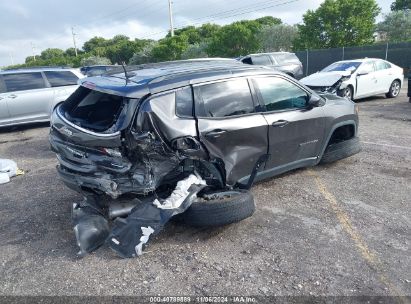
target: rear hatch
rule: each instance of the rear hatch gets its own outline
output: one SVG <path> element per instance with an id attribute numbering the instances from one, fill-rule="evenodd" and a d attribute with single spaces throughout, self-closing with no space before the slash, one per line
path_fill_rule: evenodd
<path id="1" fill-rule="evenodd" d="M 125 148 L 123 144 L 124 132 L 129 126 L 138 105 L 138 100 L 85 87 L 81 85 L 70 97 L 53 112 L 51 121 L 50 142 L 52 150 L 56 153 L 60 163 L 60 168 L 85 174 L 103 173 L 111 173 L 124 174 L 130 170 L 131 164 L 125 155 Z"/>

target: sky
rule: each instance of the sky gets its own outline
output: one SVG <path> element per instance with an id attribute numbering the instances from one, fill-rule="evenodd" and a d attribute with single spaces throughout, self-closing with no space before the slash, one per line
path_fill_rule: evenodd
<path id="1" fill-rule="evenodd" d="M 81 47 L 86 41 L 95 36 L 110 38 L 117 34 L 122 34 L 132 38 L 158 39 L 165 36 L 169 27 L 168 0 L 72 0 L 68 1 L 44 0 L 12 0 L 14 1 L 0 1 L 0 66 L 23 63 L 26 57 L 50 47 L 65 49 L 73 46 L 72 27 L 74 30 L 77 46 Z M 216 23 L 221 25 L 244 19 L 252 19 L 269 15 L 280 18 L 287 24 L 301 23 L 303 14 L 309 9 L 315 10 L 323 0 L 224 0 L 203 0 L 199 1 L 187 0 L 173 0 L 172 4 L 175 28 L 191 25 L 198 25 L 209 22 Z M 382 13 L 388 13 L 390 5 L 394 0 L 376 0 L 382 9 Z"/>

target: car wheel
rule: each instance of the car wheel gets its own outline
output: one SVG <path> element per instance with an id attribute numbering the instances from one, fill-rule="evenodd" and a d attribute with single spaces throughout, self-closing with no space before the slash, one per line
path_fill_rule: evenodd
<path id="1" fill-rule="evenodd" d="M 391 85 L 389 91 L 386 95 L 387 98 L 394 98 L 398 96 L 400 92 L 401 88 L 401 84 L 400 81 L 396 80 L 394 80 Z"/>
<path id="2" fill-rule="evenodd" d="M 321 164 L 325 164 L 334 162 L 348 157 L 360 152 L 361 148 L 360 142 L 358 137 L 354 137 L 354 138 L 333 144 L 329 145 L 326 149 L 320 161 Z"/>
<path id="3" fill-rule="evenodd" d="M 339 96 L 347 98 L 349 100 L 353 100 L 353 90 L 351 86 L 349 86 L 339 92 L 341 93 L 337 95 L 339 95 Z"/>
<path id="4" fill-rule="evenodd" d="M 222 191 L 210 193 L 197 198 L 188 209 L 186 212 L 178 216 L 178 221 L 182 222 L 188 225 L 198 227 L 210 227 L 221 226 L 237 222 L 249 217 L 255 212 L 255 206 L 253 196 L 250 191 L 244 190 L 234 190 L 230 191 Z"/>

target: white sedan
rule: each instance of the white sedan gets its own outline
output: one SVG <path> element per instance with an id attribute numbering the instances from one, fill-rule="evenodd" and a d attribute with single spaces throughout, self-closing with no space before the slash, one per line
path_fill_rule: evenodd
<path id="1" fill-rule="evenodd" d="M 403 83 L 404 77 L 403 69 L 387 61 L 379 59 L 367 59 L 339 61 L 332 64 L 320 71 L 300 80 L 304 84 L 313 90 L 322 93 L 330 93 L 337 94 L 352 100 L 358 99 L 385 93 L 388 98 L 393 98 L 398 96 Z"/>

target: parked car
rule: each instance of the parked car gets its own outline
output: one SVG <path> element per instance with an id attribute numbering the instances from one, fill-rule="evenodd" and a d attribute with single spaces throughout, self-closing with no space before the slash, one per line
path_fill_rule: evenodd
<path id="1" fill-rule="evenodd" d="M 408 83 L 407 96 L 409 97 L 409 101 L 411 104 L 411 66 L 408 71 Z"/>
<path id="2" fill-rule="evenodd" d="M 143 196 L 173 189 L 178 181 L 193 173 L 199 174 L 207 183 L 208 187 L 184 214 L 185 221 L 197 225 L 214 225 L 236 221 L 251 215 L 254 210 L 250 203 L 250 194 L 238 189 L 249 189 L 254 180 L 262 180 L 297 168 L 316 165 L 320 162 L 331 162 L 357 153 L 360 149 L 357 133 L 358 119 L 356 105 L 352 102 L 334 95 L 319 95 L 287 75 L 270 69 L 220 61 L 183 61 L 152 64 L 126 68 L 128 72 L 83 79 L 79 89 L 53 112 L 50 134 L 50 143 L 59 160 L 58 173 L 67 186 L 83 194 L 105 195 L 115 199 L 125 194 Z M 230 200 L 223 200 L 222 196 L 234 197 Z"/>
<path id="3" fill-rule="evenodd" d="M 380 59 L 367 59 L 349 60 L 336 62 L 328 66 L 321 71 L 299 80 L 314 91 L 335 94 L 353 100 L 385 93 L 388 98 L 394 98 L 398 96 L 403 83 L 404 78 L 403 69 L 387 61 Z"/>
<path id="4" fill-rule="evenodd" d="M 77 83 L 79 79 L 84 77 L 78 69 L 64 68 L 34 68 L 28 69 L 8 70 L 0 72 L 0 126 L 6 126 L 37 122 L 49 121 L 51 114 L 55 107 L 73 93 L 78 87 Z"/>
<path id="5" fill-rule="evenodd" d="M 303 66 L 299 59 L 294 53 L 284 52 L 274 52 L 272 53 L 267 53 L 251 54 L 241 58 L 240 57 L 240 61 L 245 64 L 256 65 L 261 65 L 271 67 L 275 69 L 285 73 L 294 78 L 299 79 L 303 76 Z"/>
<path id="6" fill-rule="evenodd" d="M 116 65 L 96 65 L 92 66 L 85 66 L 80 68 L 81 73 L 88 77 L 93 76 L 99 76 L 104 74 L 110 71 L 120 67 L 121 69 L 121 64 L 120 66 Z"/>

